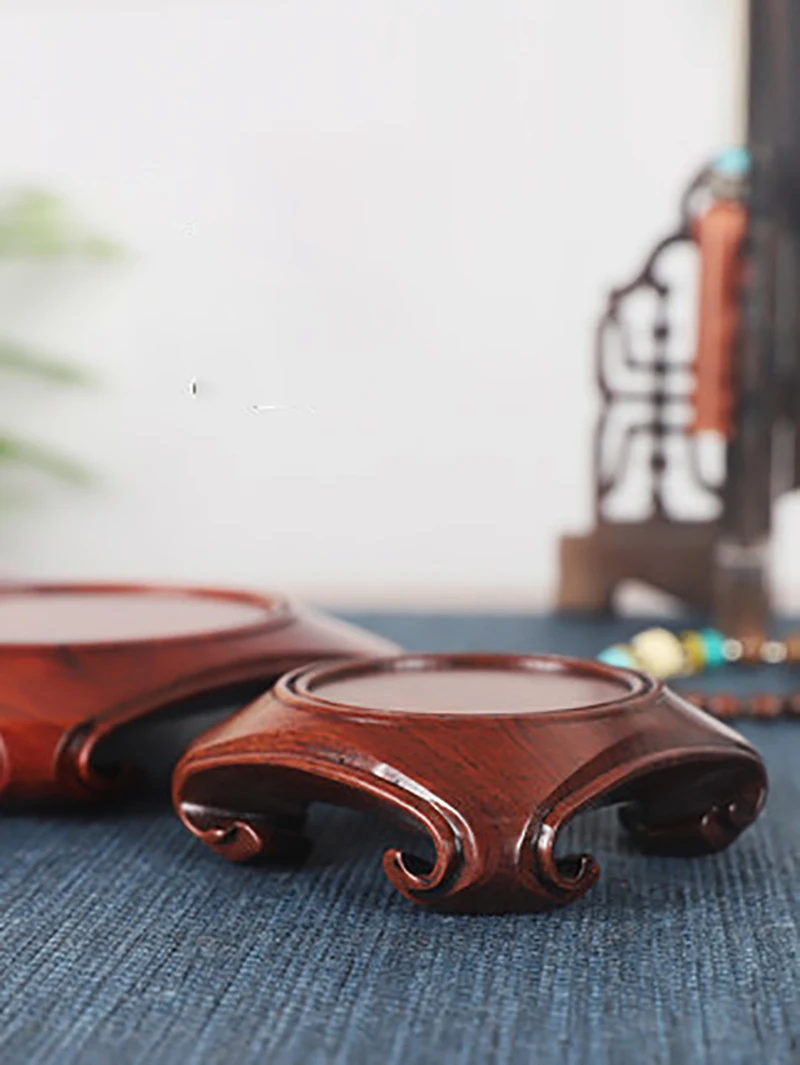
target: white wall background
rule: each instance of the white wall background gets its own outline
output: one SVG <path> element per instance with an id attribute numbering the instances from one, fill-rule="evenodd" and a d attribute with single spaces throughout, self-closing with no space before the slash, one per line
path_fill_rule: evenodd
<path id="1" fill-rule="evenodd" d="M 93 464 L 106 483 L 90 495 L 48 487 L 36 509 L 5 516 L 2 534 L 3 569 L 35 577 L 178 579 L 276 587 L 329 604 L 540 605 L 553 593 L 557 536 L 586 527 L 590 520 L 591 335 L 606 287 L 627 278 L 655 237 L 672 223 L 678 195 L 696 166 L 739 135 L 735 0 L 219 0 L 167 2 L 0 0 L 0 184 L 39 183 L 64 195 L 84 217 L 128 246 L 130 260 L 112 270 L 38 282 L 16 275 L 3 281 L 0 308 L 7 331 L 84 359 L 104 375 L 101 394 L 13 393 L 13 422 Z M 787 584 L 800 584 L 800 566 L 784 528 L 777 549 Z M 800 531 L 797 511 L 789 503 L 782 523 Z M 252 403 L 286 408 L 253 413 Z"/>

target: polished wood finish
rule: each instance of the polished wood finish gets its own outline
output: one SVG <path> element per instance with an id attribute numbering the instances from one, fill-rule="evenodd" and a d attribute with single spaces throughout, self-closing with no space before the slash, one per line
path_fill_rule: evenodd
<path id="1" fill-rule="evenodd" d="M 746 235 L 748 220 L 744 204 L 735 200 L 724 200 L 715 203 L 694 222 L 693 235 L 698 248 L 700 273 L 697 347 L 694 367 L 695 381 L 692 432 L 717 432 L 727 441 L 732 438 L 734 429 L 734 370 L 736 345 L 739 329 L 742 282 L 742 245 Z"/>
<path id="2" fill-rule="evenodd" d="M 595 663 L 554 657 L 490 655 L 423 655 L 355 661 L 302 668 L 280 679 L 270 692 L 195 742 L 180 761 L 173 777 L 173 801 L 185 826 L 216 853 L 233 861 L 301 858 L 310 846 L 303 833 L 306 809 L 313 800 L 381 811 L 432 840 L 436 854 L 432 863 L 394 848 L 384 855 L 384 869 L 392 885 L 410 901 L 437 910 L 459 912 L 538 911 L 579 899 L 595 883 L 600 871 L 592 855 L 557 856 L 560 831 L 578 813 L 597 804 L 621 804 L 624 825 L 643 849 L 673 854 L 700 854 L 725 848 L 757 817 L 766 796 L 766 774 L 759 755 L 743 738 L 647 677 Z"/>
<path id="3" fill-rule="evenodd" d="M 0 802 L 103 799 L 123 791 L 132 781 L 131 767 L 124 764 L 125 745 L 117 744 L 115 755 L 121 762 L 97 757 L 122 729 L 176 707 L 183 712 L 192 700 L 217 693 L 234 702 L 246 692 L 247 702 L 287 670 L 317 659 L 392 653 L 398 649 L 389 642 L 334 619 L 297 606 L 280 597 L 211 589 L 117 585 L 5 585 L 0 593 Z"/>

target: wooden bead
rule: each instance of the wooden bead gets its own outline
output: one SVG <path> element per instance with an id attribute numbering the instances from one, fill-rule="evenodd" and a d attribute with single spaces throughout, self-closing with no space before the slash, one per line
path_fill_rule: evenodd
<path id="1" fill-rule="evenodd" d="M 750 702 L 754 715 L 761 719 L 771 719 L 776 717 L 780 714 L 784 701 L 781 697 L 771 694 L 764 693 L 753 697 Z"/>
<path id="2" fill-rule="evenodd" d="M 758 665 L 762 664 L 761 650 L 763 641 L 760 637 L 747 636 L 741 640 L 742 646 L 742 652 L 741 663 L 748 665 Z"/>
<path id="3" fill-rule="evenodd" d="M 792 664 L 800 664 L 800 633 L 792 633 L 785 636 L 783 640 L 787 650 L 787 661 Z"/>
<path id="4" fill-rule="evenodd" d="M 705 694 L 698 692 L 681 692 L 681 697 L 686 701 L 701 710 L 707 711 L 707 697 Z"/>
<path id="5" fill-rule="evenodd" d="M 635 637 L 631 642 L 636 657 L 644 671 L 659 679 L 665 679 L 682 673 L 686 665 L 686 657 L 681 642 L 674 634 L 663 628 L 652 628 L 644 631 Z"/>
<path id="6" fill-rule="evenodd" d="M 710 696 L 706 702 L 706 707 L 707 711 L 720 719 L 727 720 L 735 718 L 738 714 L 739 708 L 739 701 L 735 696 L 726 693 Z"/>

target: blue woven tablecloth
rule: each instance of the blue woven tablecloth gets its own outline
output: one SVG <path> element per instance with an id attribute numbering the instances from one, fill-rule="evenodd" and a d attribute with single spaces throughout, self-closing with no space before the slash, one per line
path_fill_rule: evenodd
<path id="1" fill-rule="evenodd" d="M 612 812 L 604 811 L 575 824 L 573 842 L 597 856 L 604 875 L 587 897 L 572 907 L 542 916 L 446 917 L 420 911 L 391 890 L 380 868 L 380 852 L 397 834 L 354 814 L 319 809 L 310 822 L 317 845 L 308 864 L 298 871 L 230 866 L 189 837 L 168 808 L 156 805 L 77 816 L 3 815 L 0 821 L 3 860 L 0 887 L 0 1065 L 191 1065 L 202 1062 L 281 1065 L 489 1065 L 640 1065 L 644 1063 L 794 1063 L 800 1061 L 800 974 L 798 960 L 800 901 L 800 721 L 744 725 L 743 730 L 768 760 L 772 790 L 764 816 L 725 854 L 691 861 L 644 858 L 626 844 Z M 372 617 L 356 618 L 411 649 L 545 651 L 588 655 L 641 626 L 638 622 L 595 623 L 524 617 Z"/>

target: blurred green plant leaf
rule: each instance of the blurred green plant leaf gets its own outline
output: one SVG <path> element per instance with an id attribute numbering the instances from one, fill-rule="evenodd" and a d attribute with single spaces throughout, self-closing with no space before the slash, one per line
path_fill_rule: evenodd
<path id="1" fill-rule="evenodd" d="M 31 494 L 29 491 L 23 492 L 19 490 L 15 491 L 9 491 L 4 485 L 0 490 L 0 509 L 6 512 L 11 510 L 16 511 L 22 511 L 30 508 L 32 504 Z"/>
<path id="2" fill-rule="evenodd" d="M 0 204 L 0 258 L 51 258 L 75 255 L 105 259 L 118 256 L 122 251 L 113 243 L 100 236 L 82 231 L 69 215 L 61 201 L 48 193 L 33 188 L 15 192 L 4 204 Z"/>
<path id="3" fill-rule="evenodd" d="M 97 236 L 90 236 L 85 239 L 82 246 L 82 253 L 88 257 L 95 259 L 108 259 L 108 260 L 120 258 L 123 254 L 122 247 L 105 238 Z"/>
<path id="4" fill-rule="evenodd" d="M 0 463 L 11 463 L 34 468 L 61 480 L 85 487 L 94 483 L 94 479 L 82 465 L 62 457 L 49 449 L 32 442 L 6 436 L 0 438 Z"/>
<path id="5" fill-rule="evenodd" d="M 96 260 L 120 257 L 122 249 L 104 237 L 84 229 L 71 217 L 60 199 L 42 190 L 29 188 L 16 191 L 0 202 L 0 260 L 36 259 L 40 260 L 74 257 Z M 0 435 L 0 467 L 17 466 L 40 471 L 59 480 L 86 487 L 96 484 L 96 478 L 81 465 L 42 445 L 10 435 Z M 13 340 L 0 338 L 0 371 L 65 385 L 84 385 L 92 383 L 93 377 L 83 369 Z M 9 493 L 7 483 L 0 494 L 0 506 L 22 501 L 18 494 Z"/>
<path id="6" fill-rule="evenodd" d="M 86 370 L 56 359 L 16 342 L 0 339 L 0 371 L 10 371 L 21 375 L 30 376 L 64 385 L 89 385 L 92 381 L 92 377 Z"/>

